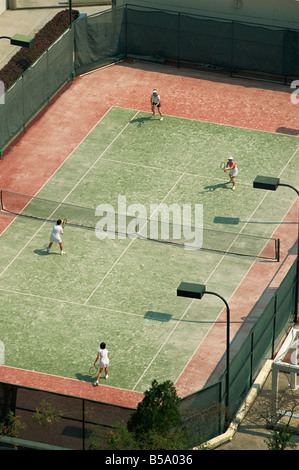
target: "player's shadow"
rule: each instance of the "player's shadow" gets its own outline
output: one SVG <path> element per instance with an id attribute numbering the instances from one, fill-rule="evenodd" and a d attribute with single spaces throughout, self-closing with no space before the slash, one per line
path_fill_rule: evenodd
<path id="1" fill-rule="evenodd" d="M 96 377 L 97 376 L 93 376 L 90 374 L 86 374 L 76 373 L 76 376 L 79 381 L 82 381 L 92 383 L 95 381 Z"/>
<path id="2" fill-rule="evenodd" d="M 134 119 L 131 120 L 130 123 L 137 123 L 137 126 L 140 127 L 146 122 L 153 122 L 158 120 L 150 116 L 147 117 L 141 117 Z"/>
<path id="3" fill-rule="evenodd" d="M 60 255 L 60 253 L 58 252 L 53 251 L 49 253 L 47 252 L 47 248 L 42 248 L 44 249 L 35 249 L 34 252 L 36 255 L 43 256 L 56 255 Z"/>
<path id="4" fill-rule="evenodd" d="M 225 182 L 227 183 L 220 183 L 213 185 L 209 185 L 204 187 L 205 191 L 200 191 L 199 194 L 202 193 L 207 192 L 211 192 L 215 191 L 219 189 L 231 189 L 231 187 L 227 185 L 231 183 L 229 182 Z"/>

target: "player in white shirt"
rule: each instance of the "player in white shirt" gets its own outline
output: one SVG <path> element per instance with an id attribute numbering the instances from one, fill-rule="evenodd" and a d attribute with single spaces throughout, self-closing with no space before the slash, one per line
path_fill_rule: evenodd
<path id="1" fill-rule="evenodd" d="M 100 370 L 96 381 L 94 385 L 97 386 L 101 375 L 104 368 L 105 370 L 105 379 L 109 378 L 108 377 L 108 368 L 109 364 L 108 351 L 106 348 L 106 343 L 102 342 L 98 351 L 97 357 L 94 363 L 94 367 L 99 358 L 100 360 Z"/>
<path id="2" fill-rule="evenodd" d="M 154 89 L 151 95 L 150 100 L 152 112 L 152 117 L 155 116 L 155 108 L 157 108 L 160 115 L 160 121 L 164 120 L 161 112 L 161 105 L 160 96 L 157 91 L 158 90 Z"/>
<path id="3" fill-rule="evenodd" d="M 60 248 L 60 254 L 62 255 L 64 254 L 62 241 L 61 236 L 63 233 L 63 229 L 61 225 L 62 221 L 60 218 L 53 227 L 52 232 L 50 236 L 50 241 L 49 245 L 47 249 L 48 253 L 49 253 L 52 246 L 54 242 L 59 244 Z"/>

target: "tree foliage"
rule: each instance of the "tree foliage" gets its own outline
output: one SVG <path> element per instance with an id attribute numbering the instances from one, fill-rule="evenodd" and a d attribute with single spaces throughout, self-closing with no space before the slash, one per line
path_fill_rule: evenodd
<path id="1" fill-rule="evenodd" d="M 171 381 L 166 381 L 160 384 L 155 380 L 151 384 L 151 389 L 145 392 L 143 400 L 138 404 L 136 412 L 133 413 L 127 424 L 128 430 L 134 432 L 136 437 L 146 434 L 151 431 L 154 431 L 160 434 L 168 433 L 172 428 L 181 425 L 181 418 L 179 408 L 180 399 L 177 395 L 176 390 Z"/>

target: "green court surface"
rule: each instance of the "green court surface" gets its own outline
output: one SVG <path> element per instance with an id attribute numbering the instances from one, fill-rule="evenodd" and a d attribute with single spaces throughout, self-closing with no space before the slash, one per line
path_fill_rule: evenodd
<path id="1" fill-rule="evenodd" d="M 92 382 L 95 378 L 88 375 L 101 341 L 106 342 L 110 358 L 109 378 L 106 385 L 144 392 L 154 379 L 176 381 L 223 308 L 223 304 L 212 296 L 205 297 L 199 302 L 177 297 L 176 290 L 181 281 L 203 283 L 229 300 L 255 259 L 207 250 L 187 250 L 180 246 L 130 238 L 98 239 L 93 231 L 67 224 L 63 238 L 65 255 L 60 257 L 58 246 L 54 246 L 48 255 L 46 250 L 53 223 L 18 216 L 0 236 L 0 269 L 1 323 L 0 340 L 4 342 L 6 365 Z M 202 204 L 204 228 L 271 237 L 295 199 L 293 192 L 283 187 L 272 193 L 254 189 L 251 184 L 257 174 L 280 177 L 282 182 L 298 186 L 298 140 L 294 137 L 213 124 L 166 116 L 162 122 L 148 113 L 112 107 L 38 193 L 37 197 L 65 202 L 94 209 L 100 204 L 109 204 L 117 209 L 119 195 L 126 196 L 127 205 L 142 204 L 149 210 L 151 204 Z M 231 154 L 240 168 L 235 191 L 227 184 L 228 178 L 219 167 Z M 68 217 L 68 213 L 60 213 L 61 217 Z"/>

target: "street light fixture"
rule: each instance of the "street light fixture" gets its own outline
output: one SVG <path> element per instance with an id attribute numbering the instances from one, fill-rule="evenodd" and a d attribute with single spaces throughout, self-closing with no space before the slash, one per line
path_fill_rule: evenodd
<path id="1" fill-rule="evenodd" d="M 202 284 L 198 284 L 182 282 L 181 283 L 177 290 L 177 296 L 186 297 L 197 299 L 202 299 L 203 295 L 207 294 L 214 295 L 218 297 L 225 303 L 227 315 L 226 328 L 226 398 L 225 402 L 226 406 L 226 422 L 228 425 L 229 403 L 229 394 L 230 382 L 229 378 L 230 366 L 230 311 L 229 306 L 226 300 L 222 296 L 215 292 L 210 291 L 206 291 L 206 286 Z"/>
<path id="2" fill-rule="evenodd" d="M 256 188 L 275 191 L 277 190 L 278 186 L 283 186 L 288 187 L 294 190 L 299 197 L 299 191 L 294 187 L 288 184 L 280 183 L 280 179 L 275 177 L 257 176 L 253 182 L 253 187 Z M 299 219 L 298 221 L 298 226 L 297 249 L 297 275 L 295 297 L 295 308 L 294 321 L 296 324 L 298 317 L 298 301 L 299 279 Z"/>
<path id="3" fill-rule="evenodd" d="M 28 36 L 19 34 L 15 34 L 15 35 L 11 37 L 7 36 L 1 36 L 0 39 L 8 39 L 10 40 L 10 44 L 16 46 L 29 48 L 33 46 L 35 43 L 35 38 L 33 37 Z"/>

